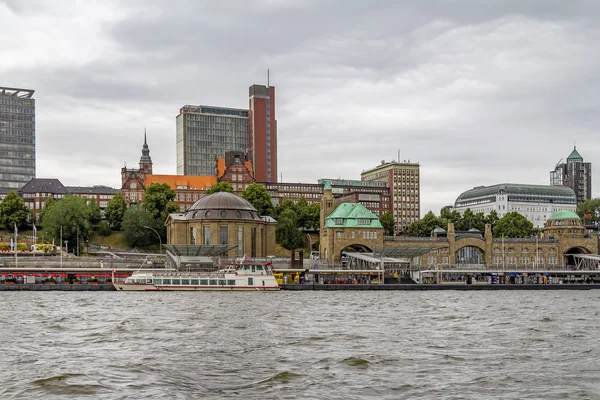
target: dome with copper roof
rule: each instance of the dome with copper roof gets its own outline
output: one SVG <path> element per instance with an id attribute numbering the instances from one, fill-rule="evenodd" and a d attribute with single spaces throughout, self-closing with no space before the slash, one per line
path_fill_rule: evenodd
<path id="1" fill-rule="evenodd" d="M 246 200 L 235 194 L 227 192 L 216 192 L 205 196 L 193 204 L 186 213 L 185 219 L 192 220 L 261 220 L 257 210 Z"/>

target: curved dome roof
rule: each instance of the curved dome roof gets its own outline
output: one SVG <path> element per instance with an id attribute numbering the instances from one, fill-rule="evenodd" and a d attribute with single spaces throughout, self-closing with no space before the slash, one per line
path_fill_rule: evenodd
<path id="1" fill-rule="evenodd" d="M 196 210 L 213 210 L 217 209 L 238 210 L 257 211 L 249 202 L 240 196 L 227 192 L 217 192 L 203 197 L 196 202 L 190 207 L 189 211 Z"/>
<path id="2" fill-rule="evenodd" d="M 258 211 L 246 200 L 235 194 L 227 192 L 218 192 L 205 196 L 192 205 L 185 215 L 185 219 L 190 220 L 253 220 L 260 221 L 261 217 L 258 215 Z"/>
<path id="3" fill-rule="evenodd" d="M 568 210 L 561 210 L 553 213 L 548 219 L 549 220 L 556 220 L 571 219 L 575 219 L 579 220 L 581 219 L 575 212 Z"/>

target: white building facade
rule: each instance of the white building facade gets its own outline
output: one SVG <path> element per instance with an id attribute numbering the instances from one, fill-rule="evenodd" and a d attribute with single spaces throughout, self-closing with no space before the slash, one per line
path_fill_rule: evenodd
<path id="1" fill-rule="evenodd" d="M 491 186 L 479 186 L 462 193 L 456 200 L 453 209 L 463 213 L 468 209 L 475 213 L 483 212 L 486 216 L 494 209 L 500 218 L 510 212 L 518 212 L 532 222 L 535 228 L 542 228 L 547 220 L 554 212 L 562 210 L 576 211 L 577 201 L 575 193 L 571 188 L 564 186 L 531 185 L 503 183 Z"/>

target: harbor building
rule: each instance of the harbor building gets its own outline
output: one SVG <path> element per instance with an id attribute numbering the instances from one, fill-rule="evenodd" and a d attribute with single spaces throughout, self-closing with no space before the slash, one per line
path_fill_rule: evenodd
<path id="1" fill-rule="evenodd" d="M 36 145 L 35 122 L 35 99 L 33 98 L 34 90 L 5 87 L 0 87 L 0 188 L 19 189 L 36 176 Z"/>
<path id="2" fill-rule="evenodd" d="M 584 162 L 583 158 L 574 146 L 573 150 L 567 158 L 566 163 L 561 163 L 562 159 L 558 163 L 553 171 L 550 172 L 550 184 L 554 186 L 566 186 L 571 188 L 576 194 L 577 204 L 592 199 L 592 189 L 591 172 L 592 166 L 590 162 Z"/>
<path id="3" fill-rule="evenodd" d="M 276 247 L 275 232 L 276 220 L 268 216 L 260 216 L 255 208 L 247 201 L 238 195 L 226 192 L 219 192 L 202 197 L 184 213 L 170 214 L 166 222 L 168 244 L 180 245 L 184 244 L 193 245 L 237 245 L 226 254 L 228 258 L 244 257 L 255 258 L 262 258 L 275 254 Z"/>
<path id="4" fill-rule="evenodd" d="M 176 147 L 177 175 L 211 176 L 215 174 L 215 158 L 223 157 L 225 152 L 230 150 L 247 151 L 249 146 L 248 110 L 242 109 L 208 106 L 198 106 L 186 105 L 180 109 L 180 113 L 176 118 Z"/>
<path id="5" fill-rule="evenodd" d="M 495 210 L 501 219 L 508 212 L 517 212 L 527 218 L 537 228 L 542 228 L 550 215 L 557 211 L 566 210 L 575 211 L 577 206 L 576 195 L 570 187 L 562 186 L 532 185 L 504 183 L 490 186 L 477 186 L 460 194 L 456 200 L 453 209 L 463 214 L 468 208 L 474 213 L 482 212 L 486 215 Z"/>
<path id="6" fill-rule="evenodd" d="M 389 188 L 390 210 L 396 224 L 396 232 L 404 232 L 410 224 L 416 221 L 420 218 L 420 167 L 419 163 L 410 162 L 410 160 L 401 162 L 394 161 L 388 162 L 382 161 L 380 165 L 361 173 L 361 180 L 367 182 L 385 182 Z"/>

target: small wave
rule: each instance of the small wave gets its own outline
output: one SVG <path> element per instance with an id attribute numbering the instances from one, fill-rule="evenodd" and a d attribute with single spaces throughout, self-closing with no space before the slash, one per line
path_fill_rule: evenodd
<path id="1" fill-rule="evenodd" d="M 460 361 L 464 361 L 465 359 L 465 358 L 458 356 L 456 356 L 445 354 L 443 355 L 443 359 L 447 360 Z"/>
<path id="2" fill-rule="evenodd" d="M 51 384 L 55 384 L 53 383 L 63 381 L 65 380 L 72 377 L 81 376 L 81 374 L 63 374 L 65 375 L 60 375 L 47 378 L 45 378 L 33 381 L 33 384 L 39 385 L 41 386 Z"/>
<path id="3" fill-rule="evenodd" d="M 94 395 L 101 389 L 105 387 L 98 384 L 72 384 L 67 382 L 68 379 L 83 376 L 80 374 L 65 374 L 36 380 L 32 382 L 37 388 L 37 390 L 42 390 L 45 394 L 62 396 L 85 395 Z"/>
<path id="4" fill-rule="evenodd" d="M 343 363 L 350 366 L 361 368 L 368 368 L 368 367 L 370 363 L 369 361 L 361 358 L 354 357 L 350 357 L 340 361 Z"/>
<path id="5" fill-rule="evenodd" d="M 549 317 L 545 317 L 541 319 L 540 322 L 554 322 L 555 320 Z"/>
<path id="6" fill-rule="evenodd" d="M 293 373 L 288 371 L 284 371 L 263 380 L 257 382 L 257 384 L 261 384 L 275 382 L 289 383 L 290 381 L 301 377 L 304 375 Z"/>
<path id="7" fill-rule="evenodd" d="M 309 338 L 309 341 L 315 341 L 326 340 L 324 339 L 326 338 L 317 336 L 313 336 Z"/>
<path id="8" fill-rule="evenodd" d="M 393 391 L 406 392 L 411 390 L 415 388 L 416 387 L 410 384 L 403 384 L 403 385 L 396 387 L 392 387 L 391 390 Z"/>

